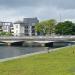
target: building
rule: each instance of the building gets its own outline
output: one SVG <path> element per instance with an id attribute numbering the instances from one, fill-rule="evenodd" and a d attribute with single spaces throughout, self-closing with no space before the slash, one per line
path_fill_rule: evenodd
<path id="1" fill-rule="evenodd" d="M 35 32 L 35 24 L 39 22 L 39 19 L 38 21 L 37 17 L 33 18 L 24 18 L 23 21 L 25 24 L 25 35 L 30 36 L 34 36 L 38 34 Z"/>
<path id="2" fill-rule="evenodd" d="M 10 28 L 11 32 L 10 32 L 13 36 L 14 34 L 14 29 L 13 24 Z"/>
<path id="3" fill-rule="evenodd" d="M 13 24 L 14 32 L 14 36 L 34 36 L 38 34 L 35 32 L 35 24 L 39 22 L 40 21 L 36 18 L 24 18 L 23 21 L 18 21 Z"/>
<path id="4" fill-rule="evenodd" d="M 11 33 L 11 27 L 13 26 L 12 22 L 0 22 L 1 27 L 2 25 L 2 30 L 3 32 L 7 32 Z"/>
<path id="5" fill-rule="evenodd" d="M 12 33 L 12 35 L 17 36 L 34 36 L 38 34 L 35 32 L 35 24 L 39 22 L 39 21 L 36 17 L 34 18 L 24 18 L 23 21 L 16 21 L 15 23 L 9 22 L 0 22 L 0 33 L 1 31 L 4 32 Z"/>
<path id="6" fill-rule="evenodd" d="M 24 26 L 26 25 L 22 22 L 20 21 L 18 21 L 13 24 L 14 31 L 13 29 L 14 33 L 13 31 L 14 35 L 15 36 L 24 36 L 25 32 L 24 33 L 25 27 Z"/>
<path id="7" fill-rule="evenodd" d="M 2 22 L 0 22 L 0 32 L 2 32 L 3 31 L 2 26 Z"/>

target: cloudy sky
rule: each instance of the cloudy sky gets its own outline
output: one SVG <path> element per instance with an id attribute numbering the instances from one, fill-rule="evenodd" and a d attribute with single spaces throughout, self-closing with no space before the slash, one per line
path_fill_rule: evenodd
<path id="1" fill-rule="evenodd" d="M 59 21 L 62 20 L 62 21 L 65 20 L 70 20 L 75 21 L 75 0 L 0 0 L 0 21 L 9 21 L 22 20 L 22 18 L 27 17 L 37 17 L 40 19 L 38 20 L 51 19 L 55 19 Z M 60 18 L 61 16 L 61 20 Z"/>

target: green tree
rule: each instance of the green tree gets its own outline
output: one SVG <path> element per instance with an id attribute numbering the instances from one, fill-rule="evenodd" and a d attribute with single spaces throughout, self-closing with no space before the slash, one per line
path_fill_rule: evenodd
<path id="1" fill-rule="evenodd" d="M 64 26 L 63 22 L 59 22 L 56 26 L 55 29 L 55 33 L 58 34 L 62 35 L 63 34 L 63 30 Z"/>
<path id="2" fill-rule="evenodd" d="M 0 36 L 11 36 L 12 34 L 13 33 L 5 32 L 0 32 Z"/>
<path id="3" fill-rule="evenodd" d="M 45 30 L 44 25 L 40 22 L 41 23 L 37 23 L 35 26 L 35 31 L 40 34 L 45 34 Z"/>
<path id="4" fill-rule="evenodd" d="M 70 21 L 64 21 L 66 22 L 61 22 L 56 25 L 55 32 L 56 34 L 65 35 L 74 35 L 75 33 L 75 27 L 74 29 L 75 25 L 75 24 Z"/>
<path id="5" fill-rule="evenodd" d="M 0 32 L 1 37 L 2 36 L 6 35 L 6 32 Z"/>
<path id="6" fill-rule="evenodd" d="M 54 33 L 55 32 L 55 28 L 56 22 L 54 19 L 50 19 L 52 20 L 47 20 L 47 25 L 46 23 L 47 27 L 47 36 L 49 34 L 50 35 Z"/>
<path id="7" fill-rule="evenodd" d="M 12 33 L 8 32 L 7 31 L 5 35 L 8 36 L 12 36 Z"/>
<path id="8" fill-rule="evenodd" d="M 54 19 L 49 19 L 51 20 L 46 20 L 36 24 L 35 27 L 36 32 L 42 33 L 44 35 L 52 35 L 50 34 L 54 33 L 55 26 L 56 22 Z"/>

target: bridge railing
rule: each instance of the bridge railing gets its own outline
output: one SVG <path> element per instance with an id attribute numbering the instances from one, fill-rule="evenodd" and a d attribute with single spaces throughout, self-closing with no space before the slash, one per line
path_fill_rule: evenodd
<path id="1" fill-rule="evenodd" d="M 5 40 L 10 39 L 70 39 L 75 38 L 75 36 L 21 36 L 23 37 L 17 36 L 8 36 L 10 37 L 6 36 L 0 36 L 0 40 L 3 39 L 7 39 Z"/>

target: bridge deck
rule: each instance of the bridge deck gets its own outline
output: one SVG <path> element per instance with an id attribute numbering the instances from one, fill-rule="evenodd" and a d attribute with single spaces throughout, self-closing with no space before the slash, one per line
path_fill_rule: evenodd
<path id="1" fill-rule="evenodd" d="M 9 37 L 4 36 L 6 37 L 0 36 L 0 41 L 11 41 L 9 42 L 16 41 L 42 41 L 40 42 L 45 41 L 75 41 L 75 36 L 24 36 L 20 37 L 16 36 L 17 37 L 13 36 L 9 36 Z"/>

